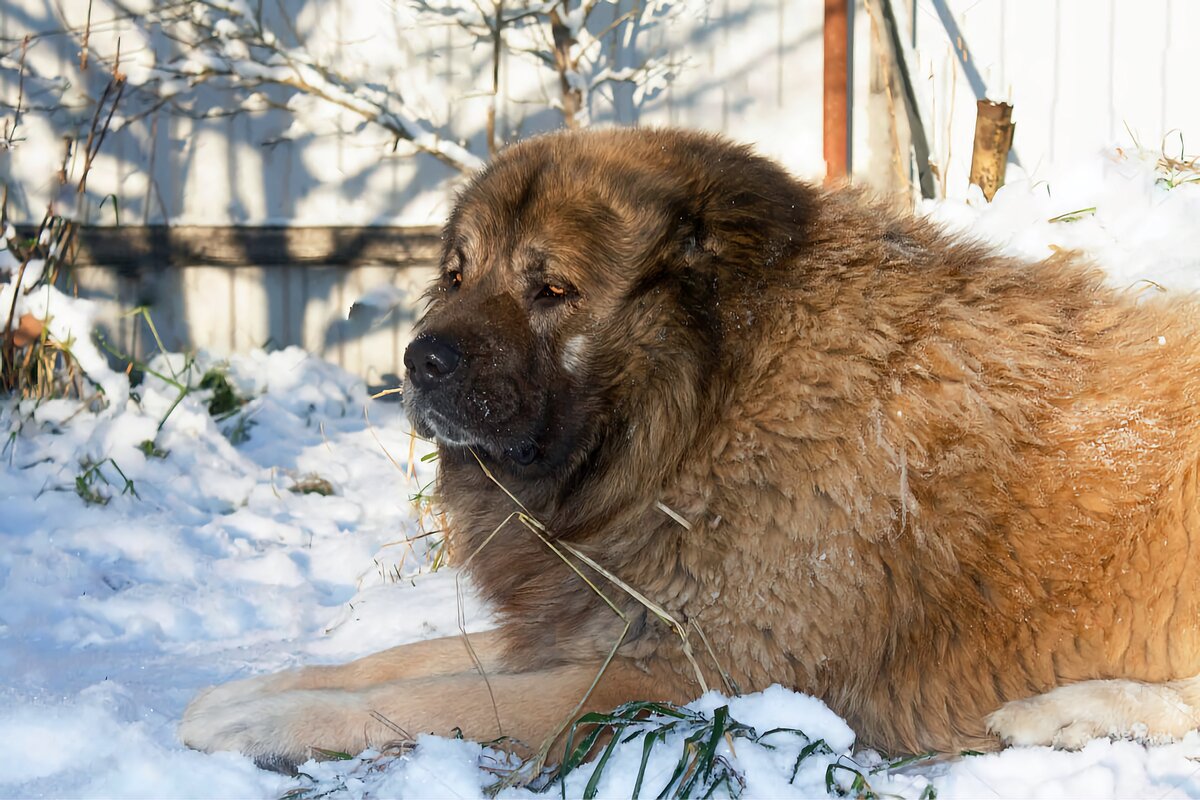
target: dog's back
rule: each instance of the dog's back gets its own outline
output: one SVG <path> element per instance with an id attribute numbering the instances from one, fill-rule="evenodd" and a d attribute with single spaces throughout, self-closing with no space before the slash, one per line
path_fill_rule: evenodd
<path id="1" fill-rule="evenodd" d="M 1200 308 L 1192 301 L 1106 287 L 1098 273 L 1066 255 L 1028 267 L 941 234 L 927 225 L 861 207 L 856 197 L 828 195 L 814 224 L 824 239 L 794 262 L 779 294 L 754 303 L 762 335 L 746 344 L 735 397 L 718 439 L 726 444 L 695 469 L 715 475 L 722 492 L 708 497 L 706 509 L 747 552 L 722 556 L 722 599 L 695 613 L 744 680 L 756 688 L 790 671 L 797 687 L 826 697 L 872 743 L 892 751 L 988 746 L 983 717 L 1005 703 L 1078 681 L 1115 678 L 1156 683 L 1200 675 L 1200 558 L 1190 551 L 1200 528 L 1196 470 L 1200 447 L 1195 400 L 1200 394 Z M 717 552 L 711 542 L 700 541 L 697 551 Z"/>

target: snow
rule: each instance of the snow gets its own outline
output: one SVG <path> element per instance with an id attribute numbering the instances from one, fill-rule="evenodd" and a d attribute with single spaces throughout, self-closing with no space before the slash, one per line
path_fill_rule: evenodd
<path id="1" fill-rule="evenodd" d="M 1200 282 L 1200 173 L 1180 176 L 1155 166 L 1162 154 L 1116 147 L 1048 171 L 1045 176 L 1027 174 L 1020 166 L 1009 164 L 1007 182 L 988 205 L 976 186 L 966 201 L 927 201 L 921 210 L 948 228 L 989 241 L 1014 256 L 1035 261 L 1060 250 L 1077 250 L 1104 268 L 1114 286 L 1135 288 L 1149 280 L 1169 290 L 1196 290 Z M 1173 189 L 1164 184 L 1169 178 L 1178 183 Z"/>
<path id="2" fill-rule="evenodd" d="M 431 570 L 433 537 L 421 538 L 426 510 L 410 501 L 434 475 L 396 403 L 369 399 L 361 381 L 295 348 L 235 356 L 226 364 L 205 355 L 158 357 L 131 394 L 121 374 L 89 361 L 105 388 L 106 407 L 69 400 L 0 403 L 0 504 L 0 797 L 279 797 L 294 789 L 306 797 L 481 797 L 512 765 L 504 754 L 475 743 L 425 736 L 406 754 L 365 753 L 346 761 L 307 764 L 296 779 L 262 771 L 236 753 L 200 754 L 180 746 L 174 728 L 190 696 L 206 685 L 305 663 L 340 663 L 396 644 L 457 633 L 458 601 L 454 569 Z M 828 777 L 848 792 L 859 774 L 873 792 L 910 798 L 1107 796 L 1200 797 L 1200 734 L 1157 747 L 1102 739 L 1073 754 L 1037 748 L 895 766 L 855 747 L 853 731 L 820 701 L 774 686 L 764 692 L 730 699 L 710 692 L 689 707 L 711 719 L 720 708 L 755 731 L 720 742 L 717 750 L 745 781 L 743 798 L 826 796 Z M 990 206 L 978 198 L 923 207 L 932 218 L 1027 258 L 1073 247 L 1093 258 L 1120 287 L 1147 280 L 1173 290 L 1200 288 L 1200 182 L 1164 186 L 1150 156 L 1111 152 L 1038 182 L 1015 173 Z M 643 737 L 615 749 L 595 787 L 600 798 L 630 796 L 642 761 Z M 81 352 L 90 318 L 85 304 L 36 290 L 17 299 L 30 311 L 49 310 Z M 647 762 L 641 796 L 656 796 L 668 782 L 683 750 L 684 731 L 676 731 L 655 746 Z M 243 403 L 215 418 L 208 407 L 212 391 L 193 388 L 178 402 L 181 385 L 195 387 L 211 369 L 222 370 Z M 462 601 L 469 630 L 486 629 L 490 615 L 468 592 Z M 585 764 L 567 776 L 565 796 L 582 796 L 595 767 Z M 330 495 L 290 491 L 302 485 L 332 488 Z M 530 789 L 508 788 L 501 797 L 532 797 Z M 397 299 L 385 293 L 369 300 L 388 307 Z M 1094 206 L 1075 221 L 1049 221 Z"/>
<path id="3" fill-rule="evenodd" d="M 417 460 L 413 479 L 398 471 L 384 451 L 406 459 L 411 441 L 396 404 L 371 403 L 370 422 L 364 417 L 365 389 L 359 381 L 297 349 L 235 357 L 227 374 L 239 394 L 253 398 L 222 423 L 209 415 L 207 391 L 194 391 L 172 410 L 178 389 L 151 376 L 136 390 L 141 398 L 94 413 L 73 399 L 5 406 L 0 415 L 7 437 L 0 480 L 4 511 L 0 526 L 0 665 L 6 678 L 0 692 L 0 796 L 274 796 L 283 783 L 234 756 L 208 757 L 182 750 L 173 731 L 183 705 L 198 688 L 236 675 L 306 662 L 344 661 L 397 643 L 457 632 L 453 573 L 427 574 L 426 540 L 404 541 L 421 530 L 410 498 L 433 474 Z M 155 360 L 150 367 L 195 382 L 215 363 L 202 355 L 185 374 L 181 358 Z M 100 464 L 92 488 L 107 504 L 87 504 L 75 491 L 85 464 Z M 328 480 L 334 495 L 296 494 L 288 489 L 311 475 Z M 468 597 L 467 619 L 477 625 L 487 617 Z M 250 437 L 235 447 L 229 436 L 240 428 Z M 140 445 L 152 440 L 159 455 L 147 455 Z"/>

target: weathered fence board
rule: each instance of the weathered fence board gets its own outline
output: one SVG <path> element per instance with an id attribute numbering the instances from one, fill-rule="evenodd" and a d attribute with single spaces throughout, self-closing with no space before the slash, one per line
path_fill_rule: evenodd
<path id="1" fill-rule="evenodd" d="M 432 262 L 413 262 L 403 265 L 261 265 L 255 266 L 169 265 L 153 270 L 131 270 L 90 264 L 75 268 L 73 288 L 100 304 L 102 334 L 118 352 L 144 359 L 156 352 L 155 343 L 142 317 L 128 313 L 131 308 L 146 306 L 167 350 L 181 351 L 199 347 L 219 355 L 262 347 L 301 346 L 381 385 L 389 384 L 402 371 L 402 355 L 411 333 L 420 294 L 433 275 Z M 381 286 L 395 287 L 397 296 L 411 299 L 390 309 L 367 309 L 350 317 L 352 303 Z"/>

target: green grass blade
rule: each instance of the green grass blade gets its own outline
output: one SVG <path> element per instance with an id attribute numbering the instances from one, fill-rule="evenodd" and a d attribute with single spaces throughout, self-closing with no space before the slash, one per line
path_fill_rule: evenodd
<path id="1" fill-rule="evenodd" d="M 675 769 L 669 779 L 667 783 L 657 797 L 656 800 L 665 800 L 671 793 L 672 788 L 684 775 L 690 761 L 689 757 L 691 753 L 692 747 L 688 739 Z"/>
<path id="2" fill-rule="evenodd" d="M 806 759 L 815 754 L 832 754 L 832 750 L 827 744 L 824 739 L 820 739 L 812 741 L 801 750 L 794 764 L 791 775 L 788 783 L 793 785 L 801 765 Z"/>
<path id="3" fill-rule="evenodd" d="M 591 776 L 585 787 L 583 795 L 584 800 L 594 800 L 597 794 L 599 781 L 609 759 L 614 751 L 619 740 L 614 732 L 599 759 L 597 760 Z"/>
<path id="4" fill-rule="evenodd" d="M 611 720 L 617 719 L 614 715 L 591 712 L 582 716 L 572 725 L 567 737 L 564 749 L 564 758 L 560 765 L 558 775 L 562 796 L 565 800 L 566 777 L 581 764 L 605 730 L 611 728 Z M 574 745 L 576 735 L 579 729 L 587 726 L 592 726 L 591 730 L 587 733 L 577 746 Z"/>
<path id="5" fill-rule="evenodd" d="M 716 755 L 716 749 L 726 733 L 729 717 L 729 709 L 727 705 L 718 708 L 714 711 L 712 729 L 707 741 L 701 752 L 701 762 L 704 766 L 703 775 L 706 780 L 711 774 Z"/>
<path id="6" fill-rule="evenodd" d="M 665 733 L 663 729 L 655 729 L 646 733 L 644 738 L 642 755 L 638 771 L 632 793 L 632 800 L 639 800 L 642 785 L 650 756 L 655 745 L 659 741 L 665 739 Z"/>

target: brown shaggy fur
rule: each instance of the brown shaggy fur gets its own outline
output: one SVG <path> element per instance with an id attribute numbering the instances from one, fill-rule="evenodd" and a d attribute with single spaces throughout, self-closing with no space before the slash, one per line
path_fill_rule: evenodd
<path id="1" fill-rule="evenodd" d="M 727 677 L 744 692 L 780 683 L 825 699 L 871 745 L 893 753 L 994 747 L 984 718 L 1007 703 L 1085 680 L 1123 679 L 1095 687 L 1171 691 L 1191 703 L 1200 666 L 1200 564 L 1191 546 L 1200 524 L 1197 496 L 1200 311 L 1192 301 L 1108 289 L 1096 271 L 1065 256 L 1025 266 L 915 219 L 872 206 L 852 191 L 824 191 L 796 181 L 774 164 L 715 137 L 684 132 L 616 130 L 543 136 L 509 148 L 465 190 L 445 232 L 445 270 L 408 357 L 420 375 L 407 392 L 417 426 L 440 439 L 439 493 L 452 525 L 452 545 L 500 616 L 501 628 L 484 642 L 498 711 L 481 695 L 470 662 L 453 641 L 396 649 L 348 667 L 303 671 L 215 689 L 190 707 L 182 731 L 188 743 L 296 761 L 309 745 L 352 750 L 372 740 L 366 712 L 379 709 L 402 727 L 489 737 L 502 728 L 538 743 L 569 713 L 622 629 L 619 618 L 540 539 L 511 518 L 517 498 L 545 528 L 705 635 Z M 635 600 L 584 568 L 635 623 L 592 703 L 695 695 L 697 684 L 676 635 Z M 1151 735 L 1179 734 L 1178 725 L 1084 709 L 1060 711 L 1043 734 L 1023 737 L 1020 726 L 1049 706 L 1012 705 L 992 726 L 1008 738 L 1049 743 L 1065 728 L 1083 723 L 1086 735 L 1124 732 L 1145 721 Z M 696 636 L 692 644 L 712 686 L 724 681 Z"/>

